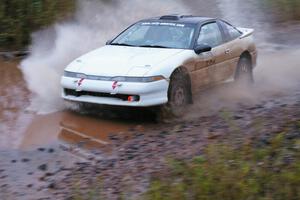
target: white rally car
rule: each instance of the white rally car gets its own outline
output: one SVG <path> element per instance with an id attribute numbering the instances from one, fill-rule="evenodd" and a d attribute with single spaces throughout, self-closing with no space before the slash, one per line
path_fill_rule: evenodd
<path id="1" fill-rule="evenodd" d="M 183 15 L 167 15 L 165 16 L 142 20 L 132 25 L 104 46 L 78 58 L 66 67 L 61 82 L 63 89 L 62 97 L 66 100 L 74 102 L 137 107 L 149 107 L 161 105 L 161 108 L 175 115 L 181 115 L 186 105 L 192 102 L 193 94 L 205 87 L 233 78 L 238 81 L 250 83 L 253 79 L 252 71 L 256 63 L 256 47 L 252 37 L 253 29 L 237 28 L 222 20 L 217 19 Z"/>

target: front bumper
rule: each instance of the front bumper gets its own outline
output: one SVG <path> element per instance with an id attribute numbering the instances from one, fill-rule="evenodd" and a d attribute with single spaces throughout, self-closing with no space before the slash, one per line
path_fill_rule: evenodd
<path id="1" fill-rule="evenodd" d="M 67 77 L 63 76 L 61 80 L 61 84 L 63 88 L 62 97 L 63 99 L 71 101 L 92 103 L 106 105 L 127 106 L 142 107 L 146 107 L 159 105 L 164 104 L 168 102 L 168 95 L 167 97 L 169 83 L 167 80 L 163 80 L 152 82 L 147 83 L 127 82 L 118 82 L 118 85 L 113 89 L 114 82 L 110 81 L 106 81 L 92 80 L 86 79 L 81 81 L 80 86 L 78 86 L 79 79 L 77 78 Z M 126 95 L 134 95 L 139 97 L 138 101 L 130 101 L 126 99 L 118 97 Z M 66 88 L 68 90 L 78 91 L 78 95 L 74 95 L 66 92 Z"/>

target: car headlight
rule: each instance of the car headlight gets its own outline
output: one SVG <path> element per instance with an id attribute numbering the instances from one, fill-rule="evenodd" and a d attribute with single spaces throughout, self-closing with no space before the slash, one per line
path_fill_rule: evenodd
<path id="1" fill-rule="evenodd" d="M 126 82 L 142 82 L 146 83 L 147 82 L 151 82 L 163 80 L 166 80 L 166 78 L 162 76 L 158 76 L 142 77 L 130 77 L 120 76 L 118 77 L 112 77 L 111 81 Z"/>
<path id="2" fill-rule="evenodd" d="M 78 73 L 66 71 L 64 71 L 64 76 L 67 77 L 72 77 L 76 78 Z"/>
<path id="3" fill-rule="evenodd" d="M 158 76 L 140 77 L 136 77 L 118 76 L 114 77 L 104 76 L 86 75 L 82 73 L 78 73 L 74 72 L 64 71 L 64 75 L 65 77 L 78 78 L 83 78 L 91 80 L 109 81 L 128 82 L 143 82 L 141 83 L 153 82 L 163 80 L 168 80 L 163 76 Z"/>

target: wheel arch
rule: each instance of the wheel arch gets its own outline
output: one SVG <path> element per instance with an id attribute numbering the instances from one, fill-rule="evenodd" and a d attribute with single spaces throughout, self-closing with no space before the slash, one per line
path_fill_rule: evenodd
<path id="1" fill-rule="evenodd" d="M 192 83 L 190 74 L 188 70 L 185 66 L 179 66 L 173 70 L 169 77 L 170 83 L 171 85 L 172 76 L 173 78 L 174 74 L 179 73 L 183 74 L 186 80 L 187 87 L 188 89 L 189 99 L 189 103 L 192 104 L 193 102 L 192 87 Z M 168 98 L 169 96 L 169 88 L 168 90 Z M 170 84 L 169 87 L 170 89 Z"/>
<path id="2" fill-rule="evenodd" d="M 248 61 L 250 65 L 250 69 L 252 72 L 253 68 L 252 59 L 251 53 L 247 50 L 246 50 L 240 55 L 239 59 L 238 64 L 235 71 L 234 77 L 235 81 L 239 75 L 239 68 L 241 59 L 246 58 Z"/>
<path id="3" fill-rule="evenodd" d="M 252 68 L 252 57 L 251 53 L 247 50 L 245 51 L 240 55 L 240 59 L 243 58 L 247 58 L 249 61 L 251 65 Z"/>

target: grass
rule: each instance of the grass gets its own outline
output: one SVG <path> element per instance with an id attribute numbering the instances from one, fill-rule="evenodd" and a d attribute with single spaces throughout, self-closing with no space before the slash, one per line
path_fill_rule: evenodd
<path id="1" fill-rule="evenodd" d="M 259 141 L 246 142 L 238 147 L 229 144 L 217 143 L 210 144 L 203 153 L 203 156 L 196 157 L 191 161 L 186 161 L 174 160 L 170 161 L 170 167 L 169 172 L 161 177 L 156 177 L 152 179 L 151 186 L 142 199 L 161 200 L 193 199 L 202 200 L 286 200 L 300 199 L 300 135 L 299 131 L 300 122 L 295 122 L 292 126 L 298 129 L 288 130 L 270 138 L 266 145 L 259 145 Z"/>

